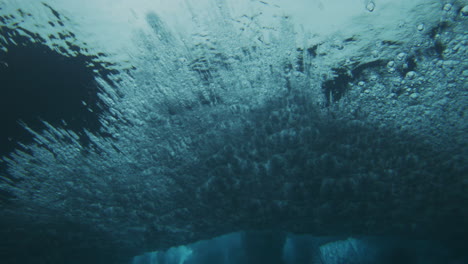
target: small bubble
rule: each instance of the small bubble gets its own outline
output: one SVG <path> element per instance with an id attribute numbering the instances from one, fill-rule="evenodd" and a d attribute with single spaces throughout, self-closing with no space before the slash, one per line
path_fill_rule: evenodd
<path id="1" fill-rule="evenodd" d="M 403 53 L 399 53 L 397 56 L 397 59 L 401 61 L 405 59 L 407 55 L 406 53 L 402 52 Z"/>
<path id="2" fill-rule="evenodd" d="M 366 5 L 366 9 L 370 12 L 373 12 L 375 8 L 375 3 L 372 1 L 371 1 Z"/>
<path id="3" fill-rule="evenodd" d="M 423 31 L 425 27 L 424 24 L 419 24 L 417 28 L 418 30 L 419 31 Z"/>
<path id="4" fill-rule="evenodd" d="M 460 11 L 462 16 L 468 16 L 468 5 L 464 6 L 461 10 L 462 11 Z"/>
<path id="5" fill-rule="evenodd" d="M 449 3 L 448 3 L 444 5 L 443 10 L 446 11 L 450 11 L 452 9 L 452 5 Z"/>
<path id="6" fill-rule="evenodd" d="M 406 74 L 406 78 L 411 80 L 415 78 L 416 74 L 414 71 L 410 71 Z"/>

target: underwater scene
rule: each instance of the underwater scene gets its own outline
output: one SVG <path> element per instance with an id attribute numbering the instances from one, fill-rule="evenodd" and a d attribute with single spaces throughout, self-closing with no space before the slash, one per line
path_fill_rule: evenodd
<path id="1" fill-rule="evenodd" d="M 0 0 L 0 264 L 462 264 L 468 264 L 468 0 L 70 0 Z"/>

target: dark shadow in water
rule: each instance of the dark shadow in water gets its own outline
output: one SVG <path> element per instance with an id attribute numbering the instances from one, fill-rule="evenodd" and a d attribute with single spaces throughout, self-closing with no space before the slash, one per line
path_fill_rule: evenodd
<path id="1" fill-rule="evenodd" d="M 89 56 L 81 54 L 73 56 L 66 56 L 50 48 L 37 36 L 33 34 L 29 37 L 19 35 L 16 30 L 2 27 L 0 33 L 8 39 L 8 43 L 0 43 L 9 51 L 0 53 L 0 79 L 2 83 L 0 102 L 0 122 L 2 126 L 0 133 L 0 156 L 5 155 L 18 147 L 17 142 L 28 144 L 32 142 L 32 136 L 18 122 L 23 122 L 36 131 L 41 131 L 44 127 L 41 120 L 45 121 L 54 126 L 68 128 L 79 134 L 85 142 L 83 130 L 87 129 L 93 132 L 99 131 L 100 125 L 98 118 L 101 113 L 106 110 L 97 95 L 99 88 L 95 81 L 97 75 L 104 77 L 112 72 L 97 62 L 97 56 Z"/>

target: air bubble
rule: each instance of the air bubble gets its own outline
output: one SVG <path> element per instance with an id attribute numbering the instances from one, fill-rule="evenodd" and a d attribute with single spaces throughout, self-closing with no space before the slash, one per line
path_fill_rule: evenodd
<path id="1" fill-rule="evenodd" d="M 464 6 L 461 10 L 462 11 L 460 11 L 462 16 L 468 16 L 468 5 Z"/>
<path id="2" fill-rule="evenodd" d="M 411 80 L 415 78 L 416 74 L 414 71 L 410 71 L 406 74 L 406 78 Z"/>
<path id="3" fill-rule="evenodd" d="M 446 11 L 450 11 L 452 8 L 452 4 L 448 3 L 444 5 L 443 10 Z"/>
<path id="4" fill-rule="evenodd" d="M 419 31 L 423 31 L 425 27 L 424 24 L 419 24 L 417 28 L 418 30 Z"/>
<path id="5" fill-rule="evenodd" d="M 370 12 L 373 12 L 375 8 L 375 3 L 372 1 L 371 1 L 366 5 L 366 9 Z"/>
<path id="6" fill-rule="evenodd" d="M 405 59 L 407 55 L 406 53 L 402 52 L 403 53 L 399 53 L 397 56 L 397 59 L 401 61 Z"/>

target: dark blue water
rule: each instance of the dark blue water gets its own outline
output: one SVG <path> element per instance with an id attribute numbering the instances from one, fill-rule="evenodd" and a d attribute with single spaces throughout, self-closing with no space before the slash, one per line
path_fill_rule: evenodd
<path id="1" fill-rule="evenodd" d="M 287 36 L 270 43 L 258 38 L 248 45 L 219 33 L 194 34 L 195 44 L 180 44 L 178 35 L 153 10 L 145 12 L 144 20 L 151 33 L 136 32 L 133 40 L 123 40 L 115 35 L 115 41 L 135 41 L 145 56 L 135 56 L 133 61 L 119 61 L 78 37 L 73 20 L 46 3 L 35 13 L 6 7 L 17 3 L 0 3 L 0 224 L 0 263 L 64 263 L 199 264 L 203 263 L 334 264 L 395 263 L 468 264 L 468 197 L 467 42 L 466 34 L 468 9 L 460 0 L 450 4 L 434 1 L 426 5 L 435 8 L 432 20 L 420 21 L 424 15 L 415 10 L 411 21 L 396 20 L 394 24 L 414 28 L 414 32 L 401 38 L 371 30 L 318 43 L 282 48 L 289 40 Z M 244 16 L 226 19 L 244 25 L 238 32 L 223 21 L 226 28 L 240 34 L 254 24 L 255 18 Z M 379 14 L 379 5 L 366 1 L 373 6 L 366 15 Z M 29 31 L 31 17 L 38 23 L 37 32 Z"/>

